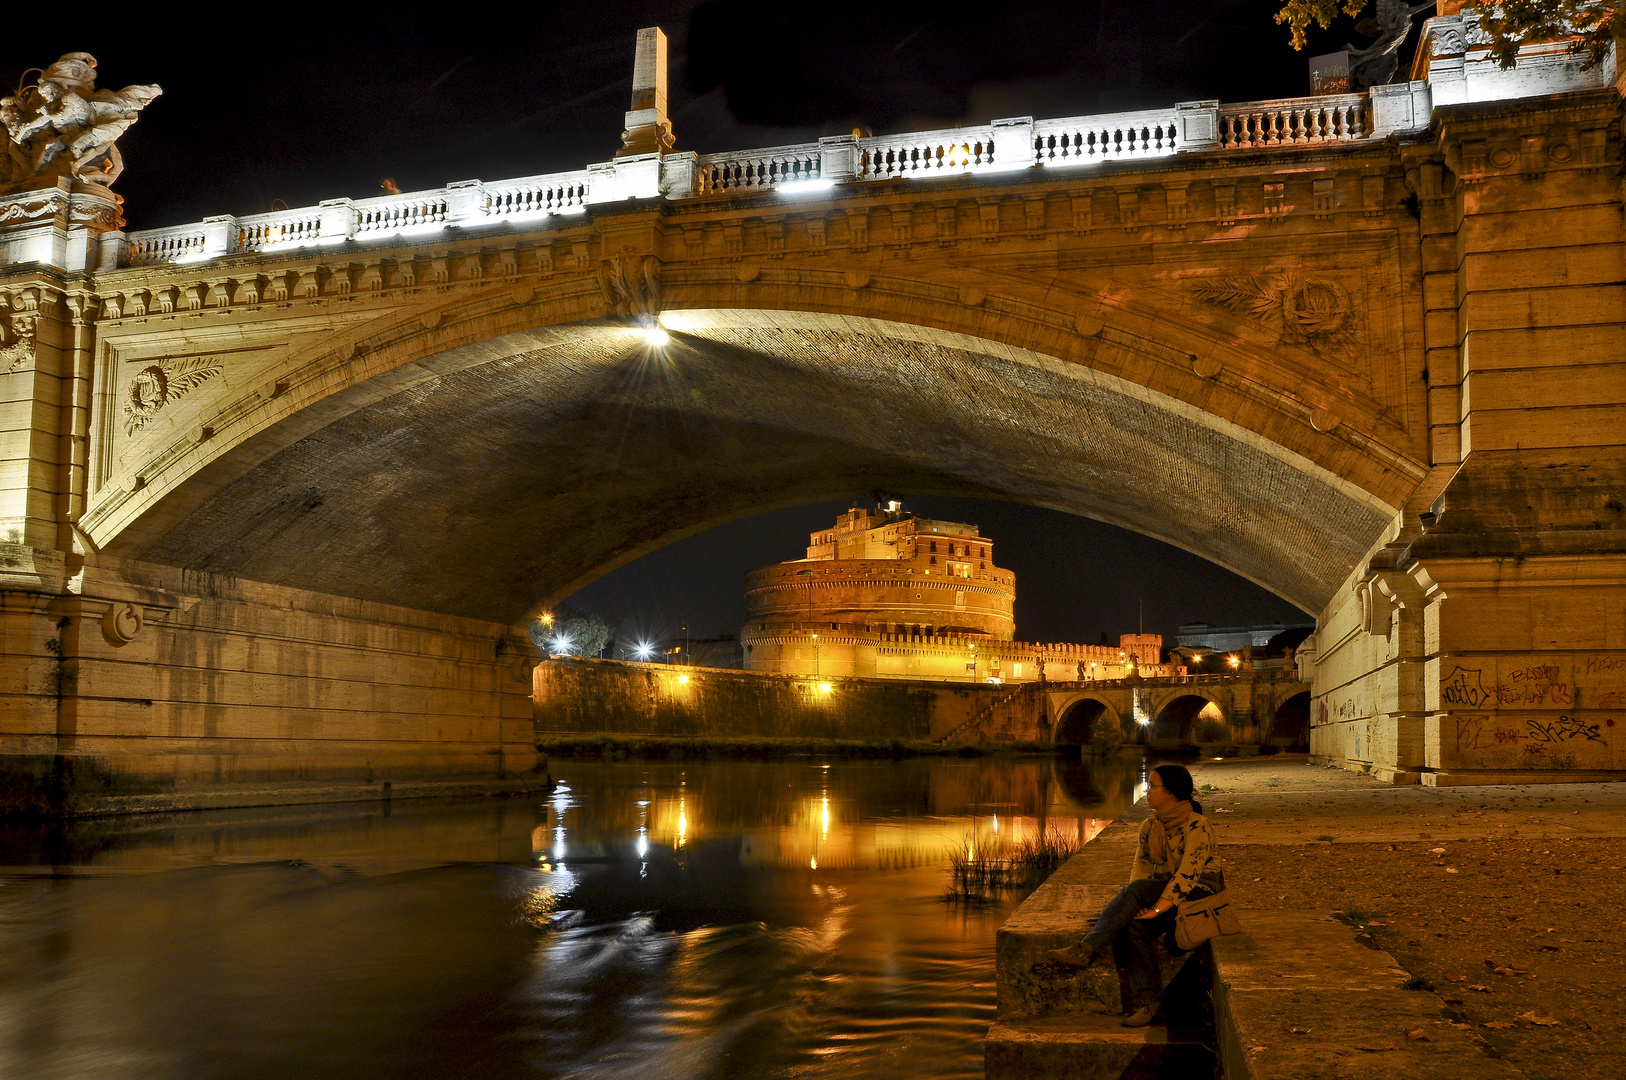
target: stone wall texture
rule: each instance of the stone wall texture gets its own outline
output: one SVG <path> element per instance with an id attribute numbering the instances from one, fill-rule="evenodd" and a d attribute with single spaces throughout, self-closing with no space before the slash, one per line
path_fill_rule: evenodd
<path id="1" fill-rule="evenodd" d="M 994 686 L 906 683 L 893 680 L 832 678 L 819 683 L 809 678 L 759 673 L 594 660 L 554 659 L 535 669 L 535 716 L 538 735 L 603 733 L 724 738 L 791 738 L 875 741 L 938 739 L 964 724 L 1007 690 Z"/>

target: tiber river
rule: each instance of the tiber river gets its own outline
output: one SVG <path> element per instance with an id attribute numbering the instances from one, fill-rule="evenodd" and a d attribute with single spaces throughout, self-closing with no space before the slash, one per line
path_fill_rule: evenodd
<path id="1" fill-rule="evenodd" d="M 554 797 L 461 802 L 430 800 L 132 817 L 85 822 L 67 832 L 0 832 L 0 1078 L 177 1078 L 840 1077 L 981 1076 L 983 1035 L 994 1016 L 994 934 L 1020 896 L 978 907 L 944 901 L 949 853 L 969 835 L 1019 840 L 1045 828 L 1088 839 L 1122 810 L 1141 780 L 1139 759 L 1092 765 L 1047 760 L 916 759 L 897 762 L 656 763 L 556 761 Z"/>

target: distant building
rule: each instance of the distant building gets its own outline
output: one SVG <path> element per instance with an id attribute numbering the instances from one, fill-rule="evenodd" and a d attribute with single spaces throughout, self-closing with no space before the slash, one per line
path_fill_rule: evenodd
<path id="1" fill-rule="evenodd" d="M 748 620 L 740 635 L 747 670 L 814 676 L 857 676 L 907 679 L 1029 682 L 1122 677 L 1134 667 L 1146 672 L 1160 670 L 1162 639 L 1158 634 L 1123 635 L 1117 646 L 1014 641 L 1015 575 L 994 563 L 994 540 L 981 535 L 976 525 L 917 517 L 895 502 L 875 509 L 850 508 L 832 527 L 812 533 L 804 558 L 757 569 L 746 576 Z"/>
<path id="2" fill-rule="evenodd" d="M 1288 624 L 1280 622 L 1242 626 L 1217 627 L 1205 622 L 1180 625 L 1177 629 L 1175 650 L 1188 655 L 1203 655 L 1209 652 L 1235 652 L 1246 648 L 1263 649 L 1273 638 L 1290 631 L 1303 631 L 1305 635 L 1314 630 L 1316 624 L 1309 622 Z"/>

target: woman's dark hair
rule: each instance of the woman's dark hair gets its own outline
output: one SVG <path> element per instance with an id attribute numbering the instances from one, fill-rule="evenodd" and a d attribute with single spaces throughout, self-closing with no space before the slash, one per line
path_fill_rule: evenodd
<path id="1" fill-rule="evenodd" d="M 1202 806 L 1194 796 L 1195 788 L 1193 777 L 1185 767 L 1175 764 L 1166 764 L 1155 767 L 1152 771 L 1158 774 L 1163 787 L 1178 800 L 1190 802 L 1195 813 L 1202 813 Z"/>

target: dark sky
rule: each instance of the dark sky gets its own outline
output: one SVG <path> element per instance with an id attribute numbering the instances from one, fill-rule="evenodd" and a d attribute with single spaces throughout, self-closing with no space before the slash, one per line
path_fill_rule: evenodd
<path id="1" fill-rule="evenodd" d="M 671 111 L 680 149 L 716 151 L 799 142 L 864 126 L 878 133 L 982 122 L 1007 115 L 1062 116 L 1148 107 L 1207 97 L 1239 102 L 1307 93 L 1306 55 L 1293 52 L 1272 17 L 1279 0 L 1110 0 L 1028 3 L 724 0 L 702 3 L 597 0 L 594 4 L 329 4 L 316 8 L 235 7 L 214 11 L 103 6 L 104 18 L 29 19 L 0 40 L 0 85 L 15 87 L 23 69 L 80 49 L 98 57 L 101 86 L 157 81 L 166 90 L 120 142 L 129 169 L 119 184 L 131 228 L 155 227 L 227 212 L 243 215 L 335 197 L 376 195 L 385 176 L 405 191 L 468 178 L 498 179 L 580 167 L 614 153 L 627 103 L 635 30 L 658 24 L 670 35 Z M 1087 640 L 1134 629 L 1144 596 L 1147 628 L 1168 633 L 1181 621 L 1235 622 L 1296 617 L 1291 605 L 1195 557 L 1101 523 L 1011 504 L 922 498 L 910 508 L 978 523 L 1001 544 L 1002 561 L 1019 576 L 1018 630 L 1028 640 Z M 735 633 L 743 617 L 742 574 L 751 567 L 800 555 L 806 535 L 845 508 L 832 503 L 764 515 L 671 545 L 595 583 L 573 599 L 615 621 L 643 621 L 654 634 L 689 619 L 696 634 Z M 1364 40 L 1345 18 L 1329 33 L 1312 34 L 1310 54 Z"/>

